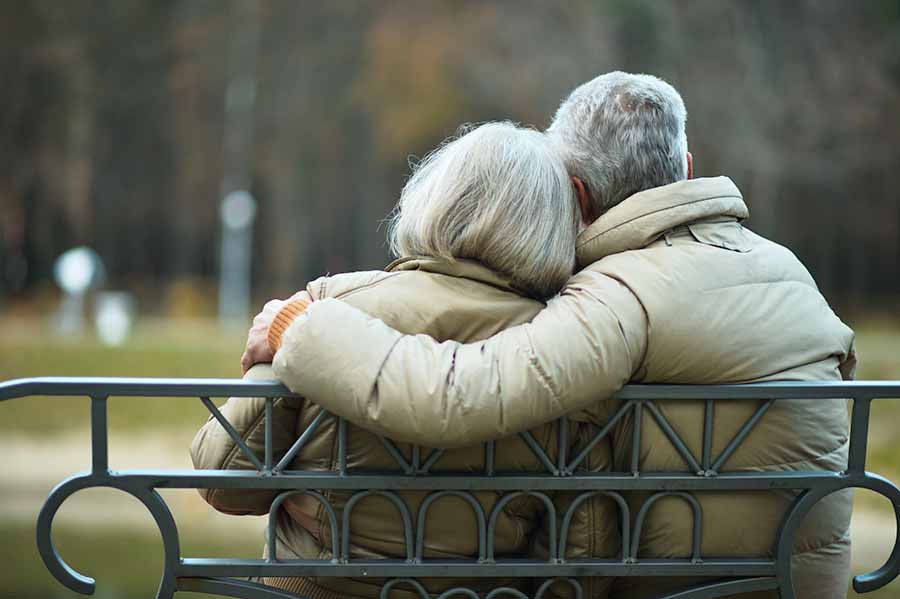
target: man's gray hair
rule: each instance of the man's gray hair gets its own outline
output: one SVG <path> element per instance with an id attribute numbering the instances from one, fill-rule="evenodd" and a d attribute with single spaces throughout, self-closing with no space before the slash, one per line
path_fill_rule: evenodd
<path id="1" fill-rule="evenodd" d="M 403 190 L 396 210 L 391 219 L 388 237 L 391 250 L 398 256 L 425 256 L 474 259 L 497 272 L 507 275 L 513 284 L 535 297 L 545 299 L 558 292 L 573 272 L 575 261 L 574 247 L 578 229 L 577 205 L 566 168 L 550 141 L 542 133 L 503 122 L 481 125 L 439 147 L 418 164 Z"/>
<path id="2" fill-rule="evenodd" d="M 560 106 L 547 133 L 558 144 L 570 174 L 581 179 L 588 188 L 596 217 L 635 193 L 679 181 L 687 178 L 687 141 L 685 129 L 687 114 L 682 98 L 671 85 L 652 75 L 612 72 L 600 76 L 576 88 Z"/>

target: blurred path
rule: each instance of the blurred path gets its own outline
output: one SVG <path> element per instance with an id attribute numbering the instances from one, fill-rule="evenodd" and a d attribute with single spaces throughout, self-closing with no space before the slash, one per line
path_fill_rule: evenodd
<path id="1" fill-rule="evenodd" d="M 0 528 L 24 522 L 34 523 L 38 510 L 53 487 L 69 476 L 90 469 L 90 440 L 86 431 L 52 438 L 13 434 L 4 435 L 0 441 L 0 449 L 7 467 L 4 483 L 0 490 Z M 107 489 L 89 489 L 73 495 L 60 509 L 58 520 L 64 528 L 104 528 L 112 530 L 144 532 L 157 530 L 154 522 L 140 503 L 122 493 Z M 198 534 L 220 538 L 226 542 L 231 538 L 246 549 L 249 538 L 256 540 L 261 549 L 264 523 L 260 517 L 237 517 L 220 514 L 208 506 L 195 490 L 160 489 L 172 510 L 183 536 Z M 113 469 L 159 468 L 164 469 L 192 469 L 187 446 L 181 439 L 173 440 L 173 435 L 159 432 L 140 435 L 110 435 L 110 462 Z"/>

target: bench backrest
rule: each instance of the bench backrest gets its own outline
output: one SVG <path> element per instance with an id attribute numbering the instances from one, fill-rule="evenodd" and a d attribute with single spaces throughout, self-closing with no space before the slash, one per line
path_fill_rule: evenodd
<path id="1" fill-rule="evenodd" d="M 37 378 L 0 382 L 0 401 L 27 396 L 73 396 L 90 398 L 92 470 L 65 480 L 53 490 L 40 511 L 37 523 L 37 546 L 48 569 L 59 582 L 78 593 L 93 594 L 95 581 L 73 570 L 56 551 L 51 538 L 52 521 L 60 506 L 74 492 L 89 487 L 111 487 L 127 492 L 142 502 L 152 515 L 162 535 L 166 561 L 157 597 L 170 598 L 178 591 L 204 592 L 247 599 L 288 598 L 288 593 L 238 578 L 267 576 L 374 577 L 390 579 L 381 590 L 384 599 L 400 588 L 428 599 L 429 595 L 416 578 L 534 578 L 535 599 L 540 599 L 555 580 L 569 583 L 575 597 L 582 597 L 578 576 L 697 576 L 726 579 L 679 592 L 678 597 L 715 597 L 776 588 L 784 598 L 793 598 L 790 556 L 796 531 L 804 517 L 820 499 L 838 490 L 851 487 L 873 490 L 891 500 L 900 525 L 900 491 L 891 481 L 865 470 L 870 406 L 874 399 L 900 398 L 900 382 L 874 381 L 702 386 L 668 385 L 630 385 L 616 395 L 621 404 L 611 421 L 647 410 L 689 466 L 688 472 L 642 473 L 635 458 L 631 472 L 585 473 L 577 468 L 590 446 L 568 451 L 566 418 L 559 420 L 559 450 L 552 460 L 526 432 L 522 438 L 544 465 L 546 472 L 515 476 L 494 471 L 494 443 L 485 443 L 485 471 L 476 475 L 433 474 L 428 471 L 440 456 L 440 449 L 426 453 L 418 448 L 404 456 L 389 439 L 382 442 L 398 464 L 396 472 L 377 474 L 348 470 L 346 462 L 347 425 L 338 420 L 338 468 L 331 473 L 286 471 L 289 458 L 275 462 L 272 450 L 272 407 L 274 398 L 293 395 L 277 381 L 194 379 Z M 182 558 L 175 520 L 157 488 L 260 488 L 280 490 L 269 512 L 268 540 L 273 547 L 276 517 L 283 500 L 293 494 L 309 494 L 321 502 L 331 522 L 333 559 L 311 560 Z M 199 398 L 258 469 L 246 471 L 111 471 L 108 464 L 107 399 L 112 396 Z M 852 399 L 849 460 L 845 471 L 723 472 L 719 470 L 776 400 Z M 795 490 L 798 495 L 785 515 L 773 547 L 773 557 L 705 559 L 699 546 L 704 514 L 693 492 L 757 490 Z M 495 516 L 507 501 L 523 493 L 541 499 L 550 513 L 550 559 L 506 559 L 493 555 Z M 382 495 L 396 506 L 404 526 L 405 558 L 361 561 L 350 556 L 349 525 L 353 505 L 370 494 Z M 599 493 L 614 499 L 620 509 L 622 545 L 617 559 L 565 559 L 570 513 L 583 501 Z M 466 499 L 475 511 L 479 542 L 478 559 L 464 560 L 423 558 L 425 516 L 432 503 L 447 495 Z M 682 498 L 693 509 L 693 550 L 689 559 L 642 559 L 638 554 L 642 522 L 655 500 L 672 495 Z M 265 397 L 266 402 L 266 447 L 264 456 L 255 456 L 214 405 L 212 397 Z M 701 400 L 707 402 L 702 455 L 694 455 L 654 401 Z M 711 455 L 714 401 L 759 399 L 759 407 L 719 455 Z M 890 556 L 881 569 L 852 579 L 855 590 L 863 593 L 883 587 L 900 574 L 900 547 L 896 540 Z M 566 514 L 556 514 L 549 494 L 560 490 L 581 492 Z M 316 490 L 356 491 L 340 514 Z M 489 490 L 504 494 L 491 513 L 485 513 L 471 492 Z M 401 489 L 430 492 L 415 515 L 398 493 Z M 638 514 L 631 514 L 622 493 L 632 490 L 650 491 Z M 481 598 L 474 590 L 460 587 L 443 593 L 439 599 L 455 597 Z M 520 590 L 498 588 L 483 598 L 526 597 Z M 287 453 L 294 456 L 321 422 L 318 418 Z M 635 427 L 633 451 L 639 448 L 640 427 Z M 599 431 L 594 441 L 609 433 L 611 425 Z"/>

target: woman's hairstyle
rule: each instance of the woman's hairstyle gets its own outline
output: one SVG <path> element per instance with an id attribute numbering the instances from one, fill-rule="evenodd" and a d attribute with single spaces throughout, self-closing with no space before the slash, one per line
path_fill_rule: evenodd
<path id="1" fill-rule="evenodd" d="M 482 124 L 447 141 L 416 165 L 413 174 L 403 189 L 398 205 L 390 220 L 388 237 L 391 251 L 399 257 L 420 255 L 450 259 L 473 259 L 498 272 L 507 275 L 515 286 L 538 298 L 545 299 L 558 292 L 573 272 L 579 216 L 571 183 L 562 160 L 544 134 L 505 122 Z"/>

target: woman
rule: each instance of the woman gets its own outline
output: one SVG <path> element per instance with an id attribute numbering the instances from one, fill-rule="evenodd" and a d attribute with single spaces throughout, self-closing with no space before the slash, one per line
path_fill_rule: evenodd
<path id="1" fill-rule="evenodd" d="M 321 278 L 307 285 L 308 300 L 336 297 L 348 302 L 406 333 L 424 333 L 441 340 L 478 341 L 506 328 L 529 321 L 543 306 L 542 301 L 556 293 L 572 273 L 579 214 L 566 170 L 542 134 L 506 123 L 484 124 L 439 148 L 422 162 L 404 188 L 389 231 L 390 246 L 399 259 L 382 271 L 350 273 Z M 324 510 L 314 498 L 296 495 L 286 501 L 278 522 L 278 546 L 266 548 L 281 558 L 330 559 L 331 529 Z M 402 557 L 406 554 L 398 510 L 382 497 L 370 496 L 355 506 L 351 526 L 351 558 Z M 477 556 L 476 524 L 470 505 L 451 497 L 434 502 L 429 511 L 425 540 L 425 557 L 470 558 Z M 506 505 L 499 519 L 495 539 L 497 555 L 526 555 L 530 535 L 538 530 L 545 509 L 538 500 L 525 496 Z M 212 418 L 198 434 L 191 449 L 195 467 L 202 469 L 250 469 L 254 468 Z M 376 580 L 278 578 L 264 582 L 314 599 L 377 598 L 381 584 Z M 285 452 L 321 411 L 310 401 L 284 398 L 275 402 L 275 459 Z M 325 471 L 337 469 L 336 422 L 327 418 L 292 462 L 290 470 Z M 379 439 L 367 431 L 350 426 L 346 456 L 349 469 L 397 469 L 397 465 Z M 263 400 L 232 399 L 221 410 L 255 451 L 263 452 Z M 266 514 L 275 491 L 200 490 L 206 500 L 219 511 L 235 514 Z M 543 471 L 541 462 L 519 437 L 497 441 L 495 469 L 508 471 Z M 429 471 L 479 471 L 485 466 L 482 446 L 446 451 Z M 462 584 L 477 589 L 502 585 L 497 581 L 435 579 L 422 581 L 432 593 Z M 557 446 L 555 426 L 547 425 L 531 432 L 550 457 Z M 426 492 L 402 492 L 402 496 L 414 516 Z M 326 491 L 322 492 L 340 514 L 349 493 Z M 498 499 L 494 492 L 475 493 L 487 514 Z M 254 378 L 273 378 L 268 366 L 256 366 L 247 375 Z M 408 458 L 410 446 L 398 446 Z M 605 457 L 594 465 L 606 467 Z"/>

